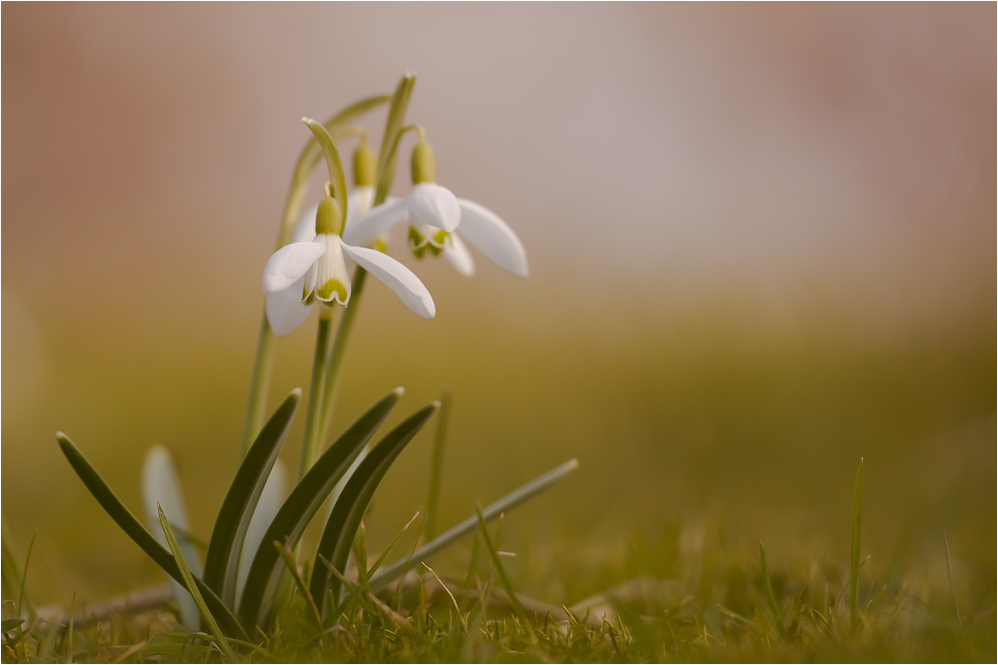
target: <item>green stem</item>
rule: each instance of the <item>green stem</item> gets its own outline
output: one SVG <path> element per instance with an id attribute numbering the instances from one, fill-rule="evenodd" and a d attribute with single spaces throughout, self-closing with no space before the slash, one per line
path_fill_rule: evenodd
<path id="1" fill-rule="evenodd" d="M 326 372 L 326 357 L 328 352 L 332 315 L 332 309 L 321 304 L 309 396 L 298 478 L 300 480 L 313 465 L 319 454 L 319 427 L 321 420 L 321 410 L 324 380 L 324 376 Z"/>
<path id="2" fill-rule="evenodd" d="M 329 359 L 324 386 L 320 434 L 320 443 L 325 441 L 331 425 L 344 354 L 354 323 L 363 291 L 367 273 L 364 269 L 358 266 L 352 280 L 351 300 L 341 319 Z M 378 176 L 375 196 L 373 206 L 382 205 L 386 200 L 395 172 L 397 149 L 399 138 L 403 130 L 405 117 L 409 101 L 415 81 L 415 77 L 407 74 L 400 81 L 392 97 L 385 129 L 379 153 L 377 172 Z"/>
<path id="3" fill-rule="evenodd" d="M 273 347 L 274 335 L 264 314 L 258 343 L 250 389 L 241 449 L 241 457 L 245 455 L 250 445 L 260 431 L 264 420 L 267 395 L 273 364 Z M 275 249 L 279 249 L 291 241 L 307 190 L 308 179 L 322 157 L 322 150 L 314 136 L 305 146 L 296 164 L 289 193 L 284 209 Z M 353 124 L 358 118 L 381 105 L 393 100 L 392 96 L 380 95 L 364 99 L 346 108 L 325 123 L 326 129 L 336 141 L 353 132 Z"/>
<path id="4" fill-rule="evenodd" d="M 348 342 L 359 307 L 360 298 L 366 281 L 367 271 L 358 266 L 352 281 L 351 303 L 345 309 L 340 321 L 330 354 L 327 361 L 323 391 L 323 404 L 321 412 L 320 443 L 327 440 L 335 406 L 345 349 Z"/>

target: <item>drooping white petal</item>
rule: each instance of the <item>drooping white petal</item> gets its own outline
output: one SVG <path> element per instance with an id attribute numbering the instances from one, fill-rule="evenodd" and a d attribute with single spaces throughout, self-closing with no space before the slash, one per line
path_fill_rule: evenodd
<path id="1" fill-rule="evenodd" d="M 292 238 L 292 242 L 309 242 L 315 239 L 315 224 L 318 207 L 318 202 L 303 213 L 296 225 Z"/>
<path id="2" fill-rule="evenodd" d="M 263 289 L 265 293 L 272 293 L 287 288 L 305 274 L 308 270 L 325 252 L 325 245 L 315 242 L 296 242 L 285 246 L 276 251 L 267 262 L 263 275 Z"/>
<path id="3" fill-rule="evenodd" d="M 178 478 L 169 452 L 162 446 L 155 446 L 148 451 L 144 461 L 142 477 L 142 492 L 147 524 L 151 532 L 164 547 L 169 546 L 159 518 L 159 505 L 170 523 L 184 532 L 189 532 L 190 528 Z M 200 615 L 196 603 L 184 586 L 169 577 L 182 622 L 187 630 L 198 631 L 200 626 Z M 184 533 L 175 530 L 175 535 L 186 563 L 196 577 L 201 577 L 202 565 L 197 551 Z"/>
<path id="4" fill-rule="evenodd" d="M 424 183 L 415 185 L 406 199 L 410 220 L 417 223 L 433 226 L 451 232 L 456 229 L 461 220 L 461 211 L 456 197 L 446 188 L 435 184 Z"/>
<path id="5" fill-rule="evenodd" d="M 435 317 L 435 305 L 429 292 L 419 279 L 405 266 L 385 254 L 373 249 L 351 246 L 344 242 L 343 251 L 361 266 L 389 287 L 412 312 L 423 318 L 429 319 Z"/>
<path id="6" fill-rule="evenodd" d="M 340 236 L 333 234 L 322 234 L 317 237 L 316 242 L 322 242 L 326 248 L 325 252 L 316 263 L 315 291 L 317 299 L 327 302 L 337 301 L 342 305 L 348 304 L 351 292 L 351 282 L 347 270 Z"/>
<path id="7" fill-rule="evenodd" d="M 367 247 L 373 244 L 379 236 L 386 232 L 394 225 L 406 219 L 407 215 L 406 200 L 402 199 L 379 205 L 354 220 L 345 228 L 343 239 L 346 245 Z"/>
<path id="8" fill-rule="evenodd" d="M 283 503 L 286 483 L 286 474 L 283 463 L 279 458 L 272 469 L 263 489 L 255 510 L 246 531 L 237 574 L 236 601 L 238 607 L 250 567 L 267 529 Z"/>
<path id="9" fill-rule="evenodd" d="M 461 223 L 460 227 L 462 236 L 498 266 L 506 270 L 523 277 L 529 276 L 529 271 L 526 253 L 522 243 L 509 226 L 494 213 L 476 203 L 459 198 L 461 214 Z"/>
<path id="10" fill-rule="evenodd" d="M 286 289 L 267 294 L 266 299 L 266 314 L 271 328 L 276 336 L 281 337 L 288 335 L 299 327 L 306 319 L 311 309 L 311 305 L 303 305 L 302 298 L 307 275 L 300 278 Z"/>
<path id="11" fill-rule="evenodd" d="M 454 268 L 461 274 L 467 277 L 473 276 L 475 272 L 475 268 L 474 261 L 467 247 L 460 237 L 457 233 L 452 233 L 447 243 L 443 246 L 443 255 Z"/>

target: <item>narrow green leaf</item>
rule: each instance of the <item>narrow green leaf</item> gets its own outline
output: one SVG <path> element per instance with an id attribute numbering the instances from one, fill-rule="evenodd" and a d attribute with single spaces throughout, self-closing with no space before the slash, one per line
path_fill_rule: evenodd
<path id="1" fill-rule="evenodd" d="M 5 633 L 15 628 L 24 623 L 25 619 L 19 618 L 12 618 L 3 620 L 0 624 L 0 631 Z"/>
<path id="2" fill-rule="evenodd" d="M 224 500 L 215 522 L 206 556 L 203 579 L 229 607 L 235 606 L 239 562 L 247 530 L 262 493 L 288 433 L 302 393 L 300 389 L 295 389 L 286 398 L 267 422 L 243 459 Z"/>
<path id="3" fill-rule="evenodd" d="M 286 496 L 287 472 L 282 460 L 278 459 L 271 471 L 245 535 L 243 548 L 240 556 L 237 580 L 236 599 L 235 607 L 238 606 L 249 572 L 250 566 L 259 548 L 263 544 L 262 540 L 270 524 L 276 516 Z"/>
<path id="4" fill-rule="evenodd" d="M 445 390 L 441 397 L 441 407 L 437 419 L 437 426 L 432 457 L 426 522 L 424 528 L 424 537 L 428 540 L 432 540 L 436 535 L 437 510 L 439 502 L 443 456 L 447 428 L 451 407 L 451 393 Z"/>
<path id="5" fill-rule="evenodd" d="M 166 516 L 160 506 L 159 511 L 160 522 L 176 564 L 184 581 L 186 587 L 200 610 L 202 618 L 215 638 L 218 645 L 230 662 L 236 662 L 236 656 L 209 609 L 195 582 L 195 579 L 186 563 L 182 552 Z"/>
<path id="6" fill-rule="evenodd" d="M 776 622 L 779 631 L 781 636 L 785 635 L 786 631 L 781 613 L 772 586 L 770 577 L 768 571 L 765 547 L 760 539 L 759 543 L 761 566 L 764 588 L 768 604 Z"/>
<path id="7" fill-rule="evenodd" d="M 387 417 L 403 393 L 403 388 L 397 388 L 377 403 L 348 429 L 316 462 L 296 486 L 275 517 L 263 538 L 263 543 L 280 542 L 293 550 L 308 524 L 337 482 Z M 278 553 L 274 548 L 264 546 L 259 548 L 251 566 L 239 607 L 240 614 L 247 626 L 266 628 L 269 624 L 273 602 L 284 570 Z"/>
<path id="8" fill-rule="evenodd" d="M 533 631 L 522 605 L 517 597 L 511 582 L 500 559 L 498 550 L 488 533 L 487 523 L 482 512 L 481 505 L 476 505 L 476 514 L 487 552 L 489 553 L 504 589 L 509 597 L 515 613 L 531 635 L 533 635 Z"/>
<path id="9" fill-rule="evenodd" d="M 101 506 L 126 534 L 169 575 L 179 582 L 185 583 L 182 575 L 171 552 L 162 546 L 123 504 L 88 460 L 70 439 L 61 432 L 57 432 L 56 437 L 62 451 L 73 468 L 84 484 Z M 248 637 L 237 618 L 213 591 L 199 579 L 194 579 L 210 609 L 222 622 L 226 632 L 247 641 Z"/>
<path id="10" fill-rule="evenodd" d="M 158 514 L 160 505 L 168 515 L 186 561 L 196 577 L 201 575 L 201 564 L 198 551 L 188 535 L 190 528 L 180 483 L 169 451 L 163 446 L 154 446 L 146 453 L 142 473 L 142 492 L 147 527 L 164 547 L 169 546 L 165 534 L 160 526 Z M 201 620 L 198 608 L 184 585 L 168 577 L 178 609 L 181 622 L 187 630 L 194 632 L 200 629 Z"/>
<path id="11" fill-rule="evenodd" d="M 339 581 L 330 579 L 327 567 L 321 566 L 320 556 L 327 560 L 342 573 L 345 569 L 351 546 L 365 512 L 380 482 L 391 465 L 409 442 L 438 408 L 439 403 L 435 402 L 415 413 L 390 432 L 367 456 L 351 477 L 337 501 L 329 518 L 319 543 L 310 585 L 313 598 L 339 598 Z M 324 612 L 327 605 L 324 601 L 323 608 Z M 326 591 L 331 588 L 332 594 Z"/>
<path id="12" fill-rule="evenodd" d="M 853 627 L 858 626 L 859 620 L 858 595 L 858 576 L 860 564 L 860 534 L 863 467 L 863 458 L 861 458 L 857 473 L 854 494 L 850 564 L 850 614 Z"/>
<path id="13" fill-rule="evenodd" d="M 371 589 L 376 592 L 400 577 L 409 569 L 412 563 L 424 560 L 449 546 L 477 528 L 477 516 L 472 516 L 457 525 L 417 550 L 409 557 L 396 562 L 372 577 L 369 582 Z M 482 514 L 487 521 L 491 521 L 503 513 L 525 502 L 554 485 L 578 467 L 578 460 L 572 459 L 547 472 L 518 488 L 487 507 Z"/>
<path id="14" fill-rule="evenodd" d="M 317 606 L 308 589 L 296 564 L 294 553 L 288 548 L 284 546 L 278 541 L 274 541 L 273 545 L 277 550 L 287 569 L 295 581 L 297 587 L 311 610 L 317 626 L 322 629 L 322 621 Z"/>

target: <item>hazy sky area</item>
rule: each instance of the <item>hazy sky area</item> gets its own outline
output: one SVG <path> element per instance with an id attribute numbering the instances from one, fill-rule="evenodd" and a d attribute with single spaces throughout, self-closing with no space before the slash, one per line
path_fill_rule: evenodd
<path id="1" fill-rule="evenodd" d="M 308 135 L 300 116 L 324 117 L 358 97 L 390 89 L 406 69 L 420 74 L 409 118 L 424 124 L 436 149 L 440 183 L 501 213 L 524 239 L 540 288 L 575 284 L 569 298 L 605 300 L 625 284 L 642 292 L 687 296 L 730 289 L 777 302 L 819 299 L 882 316 L 927 319 L 994 307 L 995 229 L 995 9 L 994 5 L 392 5 L 7 5 L 3 11 L 3 136 L 4 293 L 28 302 L 45 293 L 117 291 L 112 279 L 129 276 L 128 300 L 153 287 L 163 308 L 182 300 L 175 281 L 209 279 L 223 300 L 257 303 L 250 288 L 269 254 L 293 162 Z"/>

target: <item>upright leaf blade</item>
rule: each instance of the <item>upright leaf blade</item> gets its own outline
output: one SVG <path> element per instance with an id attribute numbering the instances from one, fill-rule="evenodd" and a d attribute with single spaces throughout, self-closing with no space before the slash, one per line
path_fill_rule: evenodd
<path id="1" fill-rule="evenodd" d="M 185 561 L 184 556 L 162 507 L 159 507 L 159 520 L 166 537 L 170 549 L 185 585 L 195 602 L 205 623 L 214 636 L 219 647 L 227 657 L 230 662 L 236 662 L 236 656 L 198 589 L 195 579 Z"/>
<path id="2" fill-rule="evenodd" d="M 56 437 L 62 451 L 81 480 L 102 507 L 127 535 L 144 551 L 169 575 L 179 582 L 184 583 L 183 577 L 171 552 L 164 548 L 154 537 L 123 504 L 88 460 L 70 439 L 61 432 L 57 432 Z M 217 617 L 226 633 L 248 641 L 248 636 L 233 613 L 210 588 L 199 579 L 195 578 L 196 583 L 213 615 Z"/>
<path id="3" fill-rule="evenodd" d="M 179 531 L 190 532 L 190 526 L 178 477 L 169 451 L 164 446 L 154 446 L 146 454 L 142 474 L 142 490 L 146 521 L 149 529 L 164 547 L 168 546 L 168 540 L 160 525 L 159 514 L 161 508 L 171 522 L 171 526 Z M 192 632 L 199 630 L 201 621 L 198 607 L 184 585 L 169 577 L 182 625 Z M 178 544 L 193 574 L 201 575 L 201 564 L 198 553 L 189 539 L 182 533 L 177 535 Z"/>
<path id="4" fill-rule="evenodd" d="M 279 542 L 293 550 L 306 527 L 337 482 L 387 417 L 403 393 L 403 388 L 397 388 L 382 399 L 349 428 L 316 462 L 294 489 L 279 511 L 262 539 L 263 543 Z M 240 600 L 239 611 L 246 625 L 265 627 L 269 624 L 271 609 L 284 569 L 277 548 L 262 546 L 256 553 Z"/>
<path id="5" fill-rule="evenodd" d="M 203 579 L 206 584 L 214 590 L 227 605 L 235 606 L 239 559 L 245 540 L 245 536 L 255 509 L 290 428 L 302 391 L 296 388 L 286 398 L 267 422 L 245 456 L 228 491 L 215 522 L 206 556 Z"/>
<path id="6" fill-rule="evenodd" d="M 364 515 L 376 489 L 393 462 L 439 406 L 438 401 L 420 410 L 396 427 L 372 450 L 350 478 L 334 507 L 322 535 L 313 568 L 310 590 L 313 598 L 322 598 L 324 610 L 328 596 L 338 597 L 339 579 L 330 579 L 329 571 L 322 563 L 320 557 L 325 559 L 340 572 L 344 572 L 352 543 Z M 326 593 L 331 588 L 332 594 Z"/>

